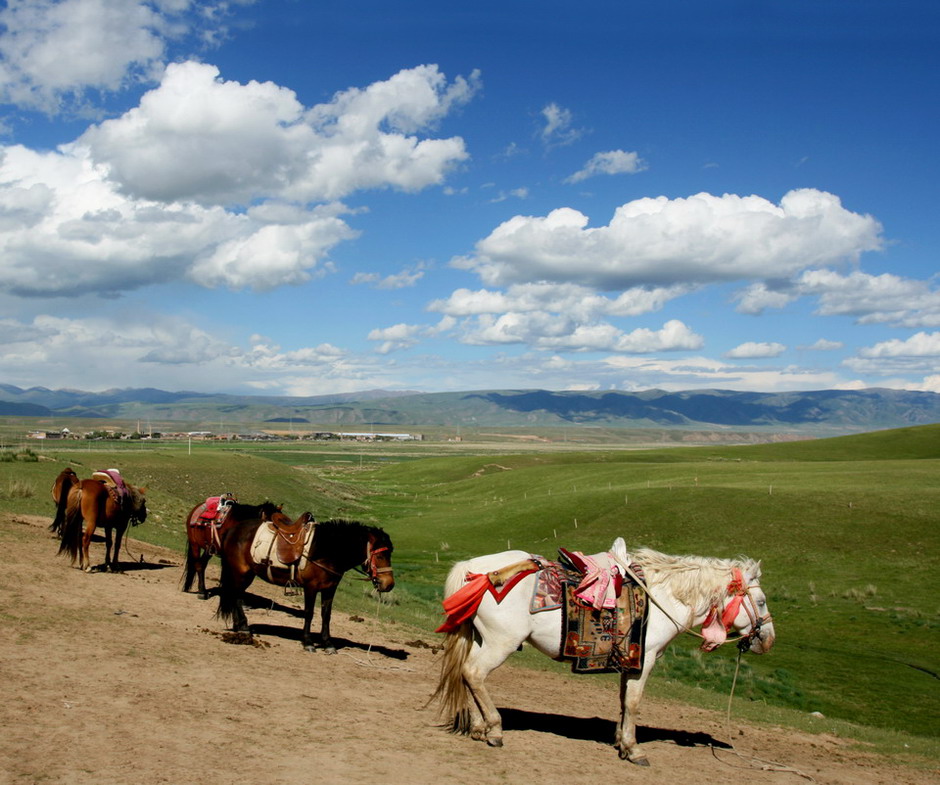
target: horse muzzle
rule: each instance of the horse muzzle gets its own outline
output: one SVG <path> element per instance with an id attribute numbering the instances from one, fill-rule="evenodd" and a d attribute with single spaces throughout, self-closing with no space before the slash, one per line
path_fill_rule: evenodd
<path id="1" fill-rule="evenodd" d="M 758 654 L 763 654 L 769 652 L 775 644 L 775 633 L 772 621 L 768 620 L 759 623 L 755 629 L 749 635 L 750 642 L 746 649 L 753 653 Z"/>
<path id="2" fill-rule="evenodd" d="M 391 568 L 386 568 L 387 572 L 382 569 L 377 570 L 375 575 L 372 576 L 372 581 L 376 590 L 383 593 L 390 591 L 394 588 L 395 582 L 393 573 Z"/>

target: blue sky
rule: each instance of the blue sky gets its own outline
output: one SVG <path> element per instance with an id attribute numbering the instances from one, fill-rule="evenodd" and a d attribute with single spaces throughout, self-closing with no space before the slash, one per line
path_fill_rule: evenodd
<path id="1" fill-rule="evenodd" d="M 409 1 L 227 0 L 7 0 L 0 16 L 0 383 L 89 390 L 149 386 L 170 390 L 305 395 L 377 389 L 436 391 L 508 388 L 627 390 L 715 388 L 763 391 L 888 387 L 940 391 L 940 219 L 937 194 L 940 61 L 940 6 L 933 2 L 730 2 L 482 2 L 469 6 Z"/>

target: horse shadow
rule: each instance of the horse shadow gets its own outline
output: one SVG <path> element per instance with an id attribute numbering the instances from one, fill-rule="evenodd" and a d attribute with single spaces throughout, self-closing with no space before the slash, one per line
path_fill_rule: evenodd
<path id="1" fill-rule="evenodd" d="M 336 650 L 349 649 L 355 649 L 372 652 L 390 659 L 405 660 L 409 657 L 409 653 L 402 649 L 395 649 L 379 644 L 372 644 L 355 641 L 332 634 L 331 639 Z M 245 604 L 250 608 L 265 610 L 274 610 L 302 620 L 304 615 L 303 610 L 289 605 L 284 605 L 265 597 L 251 593 L 246 593 L 244 597 Z M 263 635 L 302 642 L 302 629 L 283 625 L 260 623 L 251 623 L 250 627 L 253 634 Z M 316 615 L 314 629 L 316 629 Z"/>
<path id="2" fill-rule="evenodd" d="M 601 744 L 613 744 L 617 725 L 615 721 L 597 717 L 585 718 L 559 714 L 535 712 L 518 709 L 500 707 L 499 711 L 502 717 L 504 730 L 527 730 L 561 736 L 574 740 L 597 742 Z M 638 744 L 656 741 L 672 742 L 681 747 L 705 747 L 712 746 L 723 749 L 731 749 L 731 744 L 714 739 L 709 733 L 650 727 L 638 725 L 636 731 Z"/>

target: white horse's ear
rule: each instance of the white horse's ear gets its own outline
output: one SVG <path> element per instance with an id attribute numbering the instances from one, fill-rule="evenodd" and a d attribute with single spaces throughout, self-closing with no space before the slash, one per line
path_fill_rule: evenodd
<path id="1" fill-rule="evenodd" d="M 622 537 L 617 537 L 612 544 L 610 551 L 614 556 L 616 560 L 625 566 L 630 565 L 630 558 L 626 548 L 625 542 Z"/>

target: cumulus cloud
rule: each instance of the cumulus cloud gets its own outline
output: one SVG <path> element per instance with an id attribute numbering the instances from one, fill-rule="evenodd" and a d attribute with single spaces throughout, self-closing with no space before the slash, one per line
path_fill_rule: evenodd
<path id="1" fill-rule="evenodd" d="M 775 342 L 745 342 L 730 350 L 724 356 L 734 359 L 751 359 L 776 357 L 782 354 L 786 349 L 785 345 Z"/>
<path id="2" fill-rule="evenodd" d="M 529 283 L 512 285 L 506 291 L 457 289 L 449 298 L 430 302 L 428 310 L 459 317 L 507 312 L 527 312 L 540 311 L 563 314 L 582 321 L 604 316 L 637 316 L 661 309 L 668 301 L 688 292 L 691 288 L 680 285 L 656 288 L 634 287 L 613 298 L 598 294 L 587 287 L 570 284 Z"/>
<path id="3" fill-rule="evenodd" d="M 95 99 L 141 84 L 158 81 L 166 60 L 172 59 L 169 46 L 187 39 L 201 48 L 212 46 L 227 35 L 226 18 L 236 4 L 249 4 L 252 0 L 195 2 L 186 0 L 10 0 L 0 12 L 0 102 L 41 111 L 51 115 L 61 112 L 91 113 L 95 111 Z"/>
<path id="4" fill-rule="evenodd" d="M 5 29 L 0 38 L 0 101 L 52 113 L 58 111 L 66 95 L 80 96 L 89 88 L 116 92 L 130 79 L 151 77 L 159 69 L 164 53 L 164 37 L 171 29 L 168 16 L 151 4 L 124 0 L 10 0 L 0 14 L 0 23 Z"/>
<path id="5" fill-rule="evenodd" d="M 871 347 L 862 349 L 859 353 L 862 357 L 869 357 L 873 358 L 886 357 L 940 357 L 940 332 L 927 333 L 920 332 L 904 340 L 894 339 L 878 343 Z"/>
<path id="6" fill-rule="evenodd" d="M 462 138 L 418 138 L 417 131 L 429 129 L 454 107 L 470 99 L 478 86 L 479 74 L 449 83 L 434 64 L 401 71 L 386 81 L 337 93 L 330 102 L 305 109 L 291 90 L 269 82 L 240 83 L 221 79 L 218 68 L 195 61 L 168 65 L 160 86 L 145 94 L 138 105 L 122 116 L 89 128 L 76 142 L 123 192 L 137 198 L 165 201 L 193 200 L 205 205 L 240 205 L 259 198 L 279 198 L 303 202 L 337 200 L 359 189 L 393 187 L 412 192 L 442 182 L 448 170 L 468 157 Z"/>
<path id="7" fill-rule="evenodd" d="M 475 271 L 487 285 L 500 286 L 529 281 L 572 282 L 605 290 L 625 289 L 640 285 L 668 285 L 675 282 L 698 283 L 786 277 L 808 268 L 858 258 L 862 252 L 882 248 L 880 224 L 872 217 L 847 211 L 835 195 L 810 188 L 787 192 L 778 206 L 758 196 L 700 194 L 685 199 L 643 198 L 620 206 L 608 226 L 588 228 L 588 217 L 572 208 L 559 208 L 542 217 L 514 216 L 477 243 L 474 255 L 453 259 L 454 267 Z"/>
<path id="8" fill-rule="evenodd" d="M 583 168 L 566 179 L 567 183 L 577 183 L 596 175 L 603 174 L 611 175 L 620 174 L 633 174 L 644 170 L 648 167 L 636 152 L 627 152 L 620 149 L 595 154 Z"/>
<path id="9" fill-rule="evenodd" d="M 127 198 L 80 149 L 39 153 L 17 145 L 0 149 L 0 290 L 19 296 L 58 296 L 91 292 L 107 294 L 185 278 L 203 286 L 262 289 L 303 281 L 337 243 L 356 235 L 341 217 L 345 209 L 340 204 L 304 209 L 291 205 L 265 203 L 240 213 L 188 203 L 165 204 L 148 200 Z"/>
<path id="10" fill-rule="evenodd" d="M 892 274 L 872 275 L 856 270 L 846 275 L 827 269 L 805 271 L 796 282 L 800 293 L 817 296 L 819 300 L 818 314 L 829 316 L 834 315 L 853 316 L 862 324 L 885 323 L 911 328 L 940 326 L 940 292 L 927 281 L 903 278 Z"/>
<path id="11" fill-rule="evenodd" d="M 799 295 L 791 289 L 772 289 L 764 282 L 757 282 L 749 286 L 734 295 L 733 299 L 738 301 L 737 311 L 745 314 L 758 315 L 768 308 L 780 309 L 796 299 Z"/>
<path id="12" fill-rule="evenodd" d="M 451 164 L 465 157 L 462 139 L 436 140 L 403 135 L 402 131 L 431 125 L 473 93 L 476 78 L 449 83 L 434 65 L 399 72 L 387 81 L 337 94 L 331 103 L 305 111 L 292 92 L 273 84 L 223 82 L 213 66 L 189 62 L 168 67 L 161 85 L 144 96 L 139 106 L 119 118 L 92 127 L 78 140 L 55 151 L 37 152 L 17 144 L 0 148 L 0 290 L 19 296 L 52 296 L 87 292 L 112 293 L 185 278 L 202 286 L 262 289 L 303 282 L 328 269 L 326 259 L 332 247 L 357 235 L 341 216 L 351 211 L 338 202 L 301 206 L 363 187 L 391 186 L 414 190 L 441 179 Z M 422 274 L 416 270 L 381 284 L 390 287 L 412 285 Z"/>
<path id="13" fill-rule="evenodd" d="M 518 313 L 510 312 L 495 317 L 484 315 L 463 323 L 461 341 L 473 345 L 499 345 L 522 344 L 535 348 L 567 352 L 589 352 L 594 351 L 639 354 L 661 351 L 699 350 L 705 341 L 679 320 L 668 320 L 659 331 L 640 327 L 628 333 L 606 322 L 579 323 L 569 318 L 543 312 Z"/>

